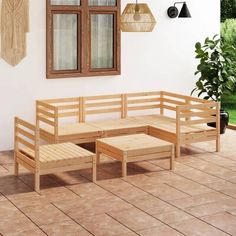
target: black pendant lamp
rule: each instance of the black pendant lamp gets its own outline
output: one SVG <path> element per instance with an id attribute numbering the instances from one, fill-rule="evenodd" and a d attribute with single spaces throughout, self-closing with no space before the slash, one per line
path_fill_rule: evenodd
<path id="1" fill-rule="evenodd" d="M 176 18 L 178 16 L 180 18 L 191 18 L 191 15 L 186 3 L 187 2 L 176 2 L 175 1 L 174 6 L 169 7 L 167 11 L 168 16 L 171 18 Z M 183 4 L 182 8 L 180 12 L 180 14 L 178 9 L 175 5 L 177 4 Z"/>

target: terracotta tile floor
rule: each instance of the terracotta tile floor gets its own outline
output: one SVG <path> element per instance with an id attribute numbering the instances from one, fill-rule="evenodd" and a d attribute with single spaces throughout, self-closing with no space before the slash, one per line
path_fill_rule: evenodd
<path id="1" fill-rule="evenodd" d="M 174 171 L 169 171 L 169 160 L 155 160 L 148 162 L 133 163 L 128 166 L 128 177 L 124 179 L 120 178 L 121 171 L 120 164 L 116 162 L 103 164 L 99 168 L 99 181 L 95 184 L 91 182 L 91 170 L 76 171 L 41 177 L 41 195 L 33 191 L 33 176 L 21 167 L 19 179 L 13 176 L 13 152 L 0 152 L 0 235 L 12 235 L 35 236 L 40 235 L 85 236 L 89 235 L 106 236 L 114 235 L 119 236 L 131 236 L 135 235 L 152 236 L 198 235 L 202 236 L 215 235 L 236 235 L 236 131 L 228 130 L 226 134 L 222 136 L 222 149 L 220 153 L 214 153 L 214 142 L 199 143 L 182 148 L 182 156 L 176 162 L 176 167 Z"/>

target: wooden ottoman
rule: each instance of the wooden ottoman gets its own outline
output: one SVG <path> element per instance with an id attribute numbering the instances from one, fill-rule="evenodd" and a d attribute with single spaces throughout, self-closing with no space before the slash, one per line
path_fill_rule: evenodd
<path id="1" fill-rule="evenodd" d="M 122 176 L 125 177 L 127 176 L 127 163 L 131 162 L 149 160 L 159 158 L 170 157 L 170 169 L 173 169 L 174 165 L 174 145 L 170 143 L 148 135 L 144 134 L 135 134 L 133 135 L 129 135 L 112 137 L 97 139 L 96 142 L 96 165 L 99 164 L 101 154 L 104 154 L 112 158 L 122 162 Z"/>

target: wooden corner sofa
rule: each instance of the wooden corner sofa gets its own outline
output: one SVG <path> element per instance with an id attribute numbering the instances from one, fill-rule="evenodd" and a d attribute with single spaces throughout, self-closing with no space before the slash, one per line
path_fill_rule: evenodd
<path id="1" fill-rule="evenodd" d="M 31 124 L 17 117 L 15 119 L 15 136 L 14 159 L 14 172 L 17 177 L 19 170 L 19 164 L 23 166 L 34 174 L 35 178 L 34 187 L 35 191 L 40 192 L 40 176 L 43 175 L 59 172 L 69 171 L 89 168 L 93 168 L 93 181 L 97 180 L 96 179 L 96 158 L 95 154 L 88 151 L 78 146 L 73 143 L 64 143 L 44 145 L 40 145 L 40 138 L 39 127 Z"/>
<path id="2" fill-rule="evenodd" d="M 220 151 L 220 103 L 205 100 L 198 98 L 162 91 L 156 92 L 148 92 L 108 95 L 44 100 L 37 101 L 36 110 L 37 123 L 40 128 L 40 134 L 42 138 L 51 143 L 72 142 L 78 144 L 94 142 L 97 138 L 140 133 L 145 133 L 170 142 L 176 144 L 176 157 L 180 157 L 180 147 L 181 145 L 212 140 L 216 141 L 216 151 Z M 209 127 L 205 123 L 216 122 L 216 128 Z"/>

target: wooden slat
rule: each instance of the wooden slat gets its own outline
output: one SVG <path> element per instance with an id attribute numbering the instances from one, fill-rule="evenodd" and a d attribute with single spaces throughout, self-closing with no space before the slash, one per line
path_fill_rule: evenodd
<path id="1" fill-rule="evenodd" d="M 42 101 L 36 101 L 37 107 L 41 106 L 44 107 L 48 108 L 49 109 L 54 111 L 55 110 L 55 106 L 49 104 Z"/>
<path id="2" fill-rule="evenodd" d="M 80 156 L 80 153 L 81 149 L 78 153 L 78 150 L 77 153 L 75 153 L 63 143 L 63 144 L 58 145 L 53 148 L 54 147 L 49 148 L 51 149 L 49 150 L 54 149 L 56 154 L 59 153 L 63 158 L 64 159 L 68 159 L 75 158 Z"/>
<path id="3" fill-rule="evenodd" d="M 188 126 L 188 125 L 203 124 L 212 122 L 216 122 L 216 117 L 210 117 L 212 118 L 207 118 L 194 120 L 184 121 L 180 121 L 180 124 L 183 125 Z"/>
<path id="4" fill-rule="evenodd" d="M 16 125 L 21 125 L 33 131 L 35 131 L 35 126 L 19 118 L 16 118 Z"/>
<path id="5" fill-rule="evenodd" d="M 203 142 L 207 141 L 216 140 L 216 135 L 217 137 L 216 131 L 206 131 L 204 132 L 194 133 L 185 135 L 181 135 L 181 144 L 188 144 L 198 142 Z"/>
<path id="6" fill-rule="evenodd" d="M 43 117 L 39 116 L 38 115 L 38 120 L 39 120 L 48 124 L 52 126 L 56 125 L 55 124 L 54 122 Z"/>
<path id="7" fill-rule="evenodd" d="M 158 91 L 154 91 L 152 92 L 142 92 L 138 93 L 140 92 L 136 93 L 130 93 L 126 94 L 127 96 L 127 98 L 132 97 L 138 97 L 142 96 L 140 97 L 151 96 L 160 95 L 160 92 Z"/>
<path id="8" fill-rule="evenodd" d="M 167 141 L 171 143 L 176 143 L 176 135 L 173 133 L 167 132 L 169 131 L 161 130 L 159 129 L 154 127 L 150 127 L 149 129 L 149 133 L 148 134 L 154 137 L 159 138 L 163 140 Z"/>
<path id="9" fill-rule="evenodd" d="M 129 100 L 128 99 L 127 104 L 138 104 L 136 103 L 140 104 L 145 103 L 150 103 L 159 102 L 160 100 L 160 98 L 148 98 L 146 99 L 135 99 Z"/>
<path id="10" fill-rule="evenodd" d="M 204 108 L 208 110 L 209 108 L 209 110 L 213 108 L 211 107 L 216 107 L 217 105 L 217 103 L 213 102 L 209 102 L 206 104 L 200 104 L 184 105 L 178 107 L 180 107 L 180 111 L 194 109 L 200 109 Z"/>
<path id="11" fill-rule="evenodd" d="M 52 99 L 42 100 L 39 102 L 43 102 L 48 104 L 49 103 L 55 104 L 60 103 L 74 102 L 78 102 L 79 101 L 79 97 L 76 97 L 72 98 L 66 98 Z"/>
<path id="12" fill-rule="evenodd" d="M 215 115 L 217 111 L 214 109 L 209 110 L 204 112 L 190 112 L 182 113 L 180 114 L 180 118 L 184 118 L 197 117 L 207 117 L 205 116 L 209 117 L 209 115 Z"/>
<path id="13" fill-rule="evenodd" d="M 90 163 L 85 163 L 76 165 L 72 165 L 57 167 L 51 168 L 53 167 L 47 168 L 49 166 L 46 164 L 42 164 L 42 167 L 40 173 L 44 175 L 52 173 L 54 173 L 68 171 L 78 170 L 83 169 L 92 168 L 92 162 Z"/>
<path id="14" fill-rule="evenodd" d="M 64 146 L 68 147 L 69 149 L 70 150 L 74 152 L 75 153 L 76 153 L 80 150 L 82 155 L 93 155 L 95 154 L 87 150 L 76 145 L 72 145 L 71 143 L 64 143 Z"/>
<path id="15" fill-rule="evenodd" d="M 72 104 L 68 105 L 61 105 L 57 106 L 57 107 L 59 111 L 64 110 L 72 110 L 76 109 L 79 110 L 79 104 Z"/>
<path id="16" fill-rule="evenodd" d="M 79 112 L 66 112 L 62 113 L 59 113 L 58 116 L 59 118 L 68 117 L 74 117 L 74 116 L 78 117 L 79 116 Z"/>
<path id="17" fill-rule="evenodd" d="M 104 102 L 100 102 L 86 103 L 85 106 L 89 108 L 96 107 L 103 107 L 110 106 L 114 106 L 118 105 L 121 106 L 121 100 L 119 101 L 112 101 Z"/>
<path id="18" fill-rule="evenodd" d="M 163 105 L 163 108 L 169 110 L 176 111 L 176 107 L 174 107 L 167 105 Z"/>
<path id="19" fill-rule="evenodd" d="M 127 118 L 127 95 L 126 94 L 122 94 L 122 105 L 121 118 Z"/>
<path id="20" fill-rule="evenodd" d="M 169 159 L 171 155 L 171 151 L 164 152 L 163 150 L 163 152 L 151 154 L 148 154 L 139 156 L 135 156 L 130 159 L 130 161 L 128 158 L 127 163 L 131 162 L 142 161 L 146 160 L 144 161 L 159 159 L 159 160 L 162 159 L 167 159 L 167 158 Z"/>
<path id="21" fill-rule="evenodd" d="M 41 161 L 46 162 L 58 161 L 57 160 L 57 156 L 56 156 L 53 154 L 44 149 L 42 151 L 42 146 L 40 152 L 40 157 Z"/>
<path id="22" fill-rule="evenodd" d="M 102 109 L 90 110 L 86 111 L 86 114 L 91 114 L 89 115 L 93 114 L 97 114 L 108 113 L 117 112 L 121 112 L 121 109 L 119 108 L 113 108 L 109 109 Z"/>
<path id="23" fill-rule="evenodd" d="M 175 93 L 164 91 L 162 91 L 164 96 L 166 95 L 166 96 L 178 98 L 182 99 L 186 99 L 188 100 L 197 102 L 202 103 L 208 103 L 209 101 L 202 99 L 190 96 L 177 94 Z"/>
<path id="24" fill-rule="evenodd" d="M 31 149 L 31 150 L 35 150 L 35 146 L 22 138 L 17 136 L 16 139 L 16 141 Z"/>
<path id="25" fill-rule="evenodd" d="M 54 118 L 55 116 L 53 113 L 46 111 L 40 108 L 38 108 L 37 111 L 38 115 L 40 113 L 46 116 L 47 117 Z"/>
<path id="26" fill-rule="evenodd" d="M 34 156 L 30 155 L 31 158 L 30 158 L 26 155 L 25 154 L 18 151 L 16 154 L 18 158 L 19 158 L 23 161 L 24 161 L 30 165 L 31 167 L 35 167 L 36 164 L 35 163 Z"/>
<path id="27" fill-rule="evenodd" d="M 179 101 L 171 99 L 165 98 L 164 96 L 163 101 L 164 102 L 176 105 L 186 105 L 186 103 L 184 102 Z"/>
<path id="28" fill-rule="evenodd" d="M 114 95 L 106 95 L 96 96 L 92 96 L 84 97 L 85 101 L 89 101 L 96 100 L 94 101 L 99 100 L 114 99 L 118 99 L 120 98 L 121 100 L 121 94 L 116 94 Z"/>
<path id="29" fill-rule="evenodd" d="M 145 105 L 141 106 L 131 106 L 127 108 L 128 111 L 143 110 L 155 109 L 160 108 L 160 105 Z"/>
<path id="30" fill-rule="evenodd" d="M 35 173 L 35 167 L 30 166 L 30 165 L 23 160 L 18 158 L 17 161 L 18 163 L 25 167 L 25 168 L 33 173 Z"/>
<path id="31" fill-rule="evenodd" d="M 44 155 L 48 157 L 49 161 L 53 160 L 58 161 L 56 160 L 61 160 L 71 158 L 73 157 L 69 154 L 71 153 L 63 152 L 62 153 L 59 151 L 59 147 L 56 147 L 56 145 L 54 150 L 54 147 L 53 149 L 54 145 L 49 145 L 51 146 L 46 145 L 44 146 L 43 147 L 42 152 Z"/>
<path id="32" fill-rule="evenodd" d="M 16 134 L 20 134 L 32 140 L 36 139 L 35 138 L 35 135 L 26 131 L 25 130 L 18 127 L 16 127 Z"/>

